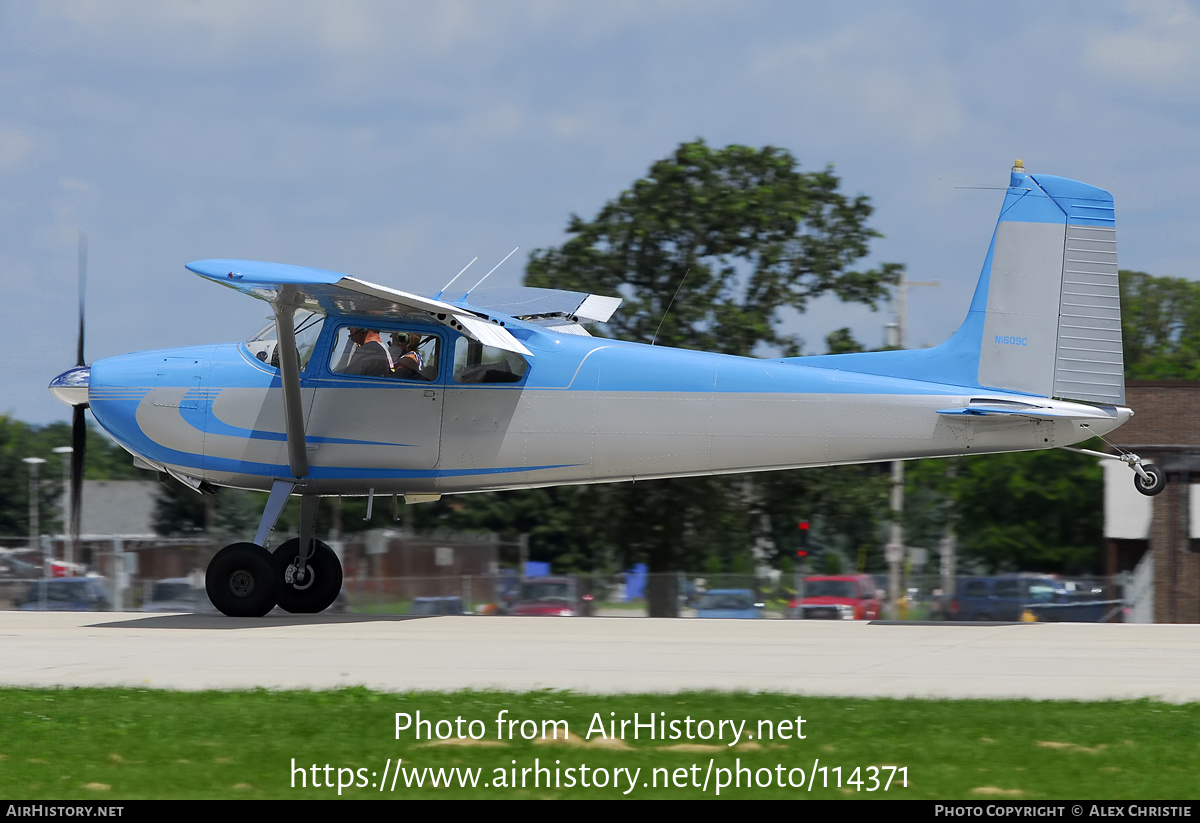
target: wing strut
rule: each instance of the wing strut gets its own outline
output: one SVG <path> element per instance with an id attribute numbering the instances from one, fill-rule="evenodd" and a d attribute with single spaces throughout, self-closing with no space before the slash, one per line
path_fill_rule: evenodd
<path id="1" fill-rule="evenodd" d="M 284 404 L 290 472 L 294 478 L 304 478 L 308 473 L 303 409 L 300 391 L 298 353 L 294 332 L 294 312 L 298 304 L 295 286 L 289 284 L 281 287 L 277 298 L 271 304 L 275 315 L 280 355 L 280 367 Z"/>

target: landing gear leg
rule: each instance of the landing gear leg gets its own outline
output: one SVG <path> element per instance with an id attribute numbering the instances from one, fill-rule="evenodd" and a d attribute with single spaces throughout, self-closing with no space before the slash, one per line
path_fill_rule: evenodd
<path id="1" fill-rule="evenodd" d="M 1167 484 L 1166 474 L 1156 465 L 1142 462 L 1141 456 L 1128 452 L 1123 452 L 1119 454 L 1110 454 L 1087 449 L 1068 447 L 1059 447 L 1065 450 L 1102 458 L 1119 460 L 1125 463 L 1135 472 L 1134 485 L 1138 492 L 1147 496 L 1154 496 L 1160 494 L 1165 488 Z"/>
<path id="2" fill-rule="evenodd" d="M 283 577 L 277 593 L 278 606 L 286 611 L 294 613 L 318 613 L 332 605 L 340 592 L 343 579 L 342 568 L 336 555 L 328 545 L 314 538 L 317 505 L 319 498 L 315 495 L 303 495 L 301 502 L 301 536 L 297 539 L 288 540 L 274 551 L 274 558 Z"/>
<path id="3" fill-rule="evenodd" d="M 264 546 L 295 484 L 287 481 L 277 480 L 272 487 L 254 543 L 235 543 L 223 548 L 210 562 L 206 572 L 206 591 L 212 604 L 225 615 L 235 617 L 261 617 L 268 613 L 275 605 L 282 578 L 276 561 Z"/>

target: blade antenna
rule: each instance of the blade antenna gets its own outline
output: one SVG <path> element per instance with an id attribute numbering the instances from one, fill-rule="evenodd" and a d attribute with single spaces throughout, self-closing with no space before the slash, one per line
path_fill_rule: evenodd
<path id="1" fill-rule="evenodd" d="M 468 294 L 481 284 L 510 257 L 519 249 L 520 246 L 516 247 L 498 263 L 491 270 L 464 294 L 464 300 Z"/>
<path id="2" fill-rule="evenodd" d="M 690 272 L 690 267 L 681 280 L 658 325 L 650 343 L 652 347 L 655 343 L 656 339 L 661 327 L 686 279 Z"/>
<path id="3" fill-rule="evenodd" d="M 448 289 L 458 277 L 468 269 L 472 264 L 478 260 L 478 256 L 477 256 L 465 266 L 435 295 L 435 299 L 440 298 L 446 289 Z"/>

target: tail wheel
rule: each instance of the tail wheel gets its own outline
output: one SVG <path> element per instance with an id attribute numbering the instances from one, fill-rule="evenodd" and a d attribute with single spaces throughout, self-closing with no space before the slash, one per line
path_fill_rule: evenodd
<path id="1" fill-rule="evenodd" d="M 296 566 L 301 543 L 297 537 L 285 542 L 274 551 L 273 558 L 280 583 L 276 594 L 279 607 L 291 613 L 319 613 L 332 605 L 341 591 L 343 576 L 341 565 L 334 551 L 327 544 L 314 539 L 314 550 L 311 556 L 306 560 L 303 577 L 299 576 Z M 288 582 L 290 566 L 292 582 Z"/>
<path id="2" fill-rule="evenodd" d="M 223 614 L 233 617 L 262 617 L 276 605 L 277 582 L 279 577 L 275 561 L 266 549 L 253 543 L 236 543 L 225 547 L 213 557 L 206 570 L 206 590 L 212 604 Z"/>
<path id="3" fill-rule="evenodd" d="M 1166 474 L 1158 467 L 1152 464 L 1142 464 L 1142 470 L 1148 475 L 1144 478 L 1139 474 L 1135 473 L 1134 482 L 1136 490 L 1145 496 L 1153 496 L 1159 494 L 1165 489 L 1167 482 Z"/>

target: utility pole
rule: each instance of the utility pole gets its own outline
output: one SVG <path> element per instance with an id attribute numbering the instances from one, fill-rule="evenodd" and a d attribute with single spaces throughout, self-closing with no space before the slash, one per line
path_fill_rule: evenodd
<path id="1" fill-rule="evenodd" d="M 39 485 L 38 478 L 40 465 L 47 461 L 41 457 L 29 457 L 22 460 L 29 466 L 29 506 L 30 534 L 29 541 L 31 550 L 38 548 L 40 543 L 39 499 Z M 42 545 L 43 579 L 51 578 L 51 561 Z M 41 593 L 41 608 L 45 610 L 48 591 L 48 584 L 43 582 Z"/>
<path id="2" fill-rule="evenodd" d="M 957 573 L 956 568 L 956 546 L 957 538 L 956 531 L 957 511 L 951 497 L 950 510 L 939 547 L 941 556 L 940 569 L 940 581 L 944 602 L 948 604 L 955 594 Z M 950 460 L 946 475 L 952 484 L 957 475 L 958 462 L 956 458 Z"/>
<path id="3" fill-rule="evenodd" d="M 70 490 L 70 476 L 71 456 L 74 450 L 70 445 L 53 448 L 54 453 L 61 456 L 63 464 L 62 497 L 64 548 L 64 560 L 69 564 L 74 563 L 74 537 L 71 533 L 72 515 L 71 507 L 72 503 L 72 496 Z"/>
<path id="4" fill-rule="evenodd" d="M 892 461 L 892 476 L 891 503 L 892 517 L 888 542 L 885 548 L 885 557 L 888 563 L 889 571 L 888 597 L 892 620 L 899 617 L 900 570 L 904 552 L 903 535 L 901 523 L 904 505 L 904 461 Z M 886 344 L 893 349 L 905 349 L 907 292 L 910 287 L 922 286 L 935 287 L 939 285 L 937 281 L 909 281 L 902 270 L 896 289 L 896 322 L 887 327 Z"/>

